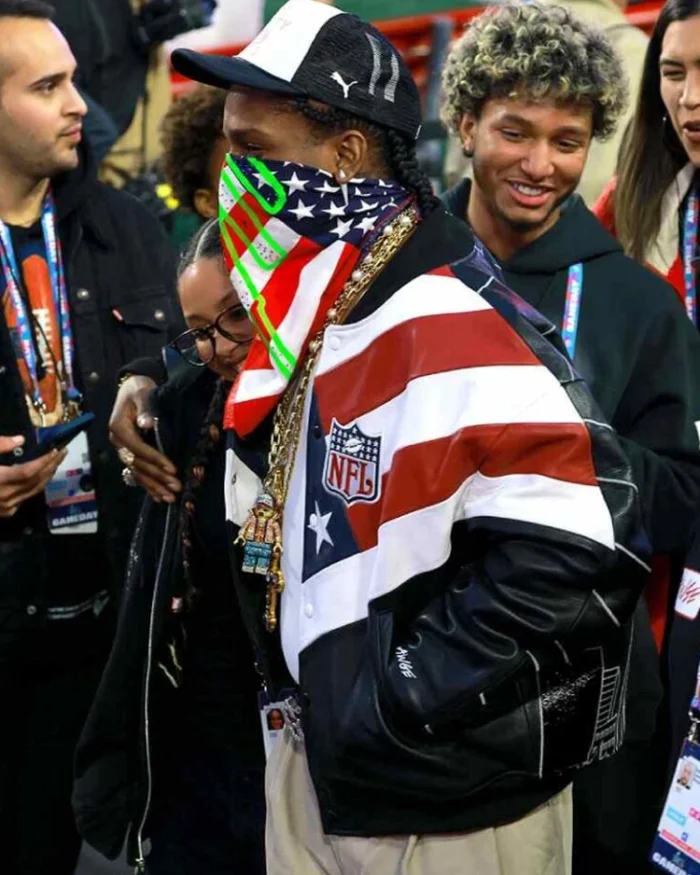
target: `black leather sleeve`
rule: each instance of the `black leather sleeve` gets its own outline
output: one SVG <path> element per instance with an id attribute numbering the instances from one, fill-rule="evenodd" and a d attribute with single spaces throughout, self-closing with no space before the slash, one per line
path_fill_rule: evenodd
<path id="1" fill-rule="evenodd" d="M 471 559 L 419 614 L 406 636 L 394 637 L 388 664 L 381 667 L 388 697 L 405 714 L 424 724 L 438 725 L 461 716 L 473 716 L 498 696 L 498 689 L 529 663 L 537 668 L 553 649 L 593 647 L 604 642 L 629 621 L 648 577 L 650 549 L 642 521 L 639 494 L 629 462 L 612 427 L 606 423 L 585 384 L 544 335 L 551 334 L 537 313 L 522 310 L 522 304 L 497 287 L 489 300 L 516 329 L 560 383 L 556 391 L 565 393 L 580 418 L 581 429 L 522 429 L 515 423 L 505 428 L 480 465 L 480 472 L 509 473 L 501 458 L 509 453 L 518 471 L 537 471 L 545 450 L 550 478 L 543 480 L 503 476 L 491 503 L 484 504 L 472 490 L 466 490 L 466 520 L 462 521 L 464 543 L 477 544 L 476 559 Z M 595 485 L 589 484 L 587 495 L 575 491 L 587 462 L 593 467 Z M 454 551 L 459 548 L 460 536 L 456 528 L 452 539 Z M 528 408 L 517 419 L 528 422 Z M 504 710 L 514 705 L 507 695 Z M 480 509 L 469 512 L 474 500 Z"/>

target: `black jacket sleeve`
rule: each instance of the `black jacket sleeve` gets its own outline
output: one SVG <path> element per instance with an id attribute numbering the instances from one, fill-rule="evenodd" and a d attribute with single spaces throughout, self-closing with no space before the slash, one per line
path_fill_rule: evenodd
<path id="1" fill-rule="evenodd" d="M 674 293 L 660 280 L 655 283 L 662 306 L 657 308 L 653 318 L 647 322 L 648 329 L 627 386 L 612 423 L 621 437 L 621 444 L 631 463 L 634 479 L 640 488 L 645 525 L 655 553 L 666 553 L 684 549 L 700 508 L 700 336 L 685 314 Z"/>
<path id="2" fill-rule="evenodd" d="M 513 457 L 508 447 L 517 446 L 515 468 L 520 471 L 537 471 L 546 447 L 548 469 L 558 472 L 554 478 L 511 475 L 500 476 L 498 483 L 477 481 L 465 491 L 466 528 L 452 539 L 480 544 L 477 557 L 458 572 L 447 589 L 427 605 L 393 655 L 388 666 L 388 695 L 401 710 L 423 724 L 437 728 L 463 716 L 466 721 L 482 721 L 486 703 L 493 708 L 503 684 L 532 662 L 536 665 L 555 647 L 579 649 L 594 646 L 613 635 L 629 621 L 648 575 L 648 546 L 642 534 L 639 504 L 629 465 L 610 426 L 599 422 L 600 416 L 593 407 L 582 415 L 580 428 L 513 426 L 506 429 L 481 463 L 480 472 L 507 471 Z M 567 386 L 570 395 L 587 404 L 587 391 L 580 383 Z M 587 487 L 580 478 L 587 462 L 595 472 Z M 512 692 L 502 695 L 503 711 L 512 708 Z"/>

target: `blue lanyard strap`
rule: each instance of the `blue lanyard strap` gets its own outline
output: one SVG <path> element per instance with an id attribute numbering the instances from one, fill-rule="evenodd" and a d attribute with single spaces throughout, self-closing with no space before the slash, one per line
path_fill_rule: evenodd
<path id="1" fill-rule="evenodd" d="M 574 359 L 578 331 L 578 327 L 583 287 L 583 267 L 580 262 L 571 266 L 568 271 L 563 322 L 561 335 L 570 358 Z"/>
<path id="2" fill-rule="evenodd" d="M 683 256 L 685 299 L 686 313 L 693 323 L 697 325 L 697 308 L 695 278 L 695 267 L 698 227 L 699 200 L 697 193 L 693 191 L 689 196 L 684 218 L 683 233 Z"/>
<path id="3" fill-rule="evenodd" d="M 75 386 L 73 369 L 74 347 L 66 285 L 60 246 L 56 230 L 55 206 L 51 192 L 47 192 L 42 208 L 41 222 L 47 261 L 60 333 L 61 347 L 61 358 L 56 363 L 58 380 L 63 394 L 71 401 L 79 401 L 81 397 Z M 32 404 L 42 414 L 46 412 L 39 385 L 37 356 L 32 328 L 32 321 L 20 289 L 20 275 L 9 228 L 0 219 L 0 263 L 4 276 L 6 290 L 16 317 L 19 347 L 32 383 Z"/>

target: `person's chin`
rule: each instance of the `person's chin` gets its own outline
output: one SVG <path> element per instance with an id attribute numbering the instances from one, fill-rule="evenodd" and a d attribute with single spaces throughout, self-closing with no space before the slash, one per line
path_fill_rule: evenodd
<path id="1" fill-rule="evenodd" d="M 683 138 L 682 143 L 688 159 L 696 170 L 700 169 L 700 143 L 697 144 L 688 142 L 687 138 Z"/>
<path id="2" fill-rule="evenodd" d="M 77 168 L 80 160 L 77 148 L 73 148 L 66 150 L 62 150 L 59 154 L 55 156 L 54 169 L 52 176 L 56 174 L 73 170 Z"/>
<path id="3" fill-rule="evenodd" d="M 216 364 L 218 365 L 209 365 L 210 369 L 219 377 L 230 382 L 234 382 L 240 373 L 241 365 L 229 366 L 223 366 Z"/>
<path id="4" fill-rule="evenodd" d="M 551 210 L 542 210 L 534 211 L 519 209 L 511 209 L 503 212 L 509 225 L 516 230 L 525 231 L 532 231 L 544 225 L 551 214 Z"/>

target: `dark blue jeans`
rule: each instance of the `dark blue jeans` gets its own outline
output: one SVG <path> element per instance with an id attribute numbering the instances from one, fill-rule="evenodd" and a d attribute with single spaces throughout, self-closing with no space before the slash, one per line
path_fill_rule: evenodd
<path id="1" fill-rule="evenodd" d="M 149 875 L 265 875 L 264 833 L 265 821 L 264 763 L 258 763 L 242 751 L 212 750 L 196 751 L 184 749 L 180 763 L 172 759 L 174 773 L 168 776 L 167 792 L 161 793 L 152 814 L 150 833 L 152 848 L 146 860 Z"/>

